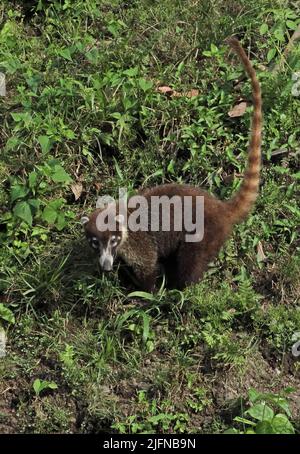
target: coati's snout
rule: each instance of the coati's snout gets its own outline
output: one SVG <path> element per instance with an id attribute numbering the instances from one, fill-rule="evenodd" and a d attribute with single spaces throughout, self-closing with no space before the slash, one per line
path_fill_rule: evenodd
<path id="1" fill-rule="evenodd" d="M 117 255 L 117 250 L 122 241 L 122 231 L 118 223 L 118 229 L 110 230 L 110 226 L 106 229 L 102 228 L 101 224 L 99 231 L 94 219 L 84 215 L 81 219 L 81 223 L 83 224 L 88 242 L 92 249 L 97 253 L 100 266 L 103 271 L 107 272 L 113 269 L 114 260 Z M 99 215 L 99 209 L 98 212 Z"/>
<path id="2" fill-rule="evenodd" d="M 111 249 L 108 244 L 106 248 L 100 248 L 102 249 L 99 256 L 99 262 L 100 266 L 103 271 L 111 271 L 113 267 L 114 257 Z"/>

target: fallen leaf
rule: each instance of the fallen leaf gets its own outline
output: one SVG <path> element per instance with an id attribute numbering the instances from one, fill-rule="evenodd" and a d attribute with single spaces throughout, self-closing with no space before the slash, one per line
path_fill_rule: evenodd
<path id="1" fill-rule="evenodd" d="M 193 89 L 191 90 L 185 94 L 186 96 L 190 98 L 195 97 L 199 95 L 199 90 L 195 89 Z"/>
<path id="2" fill-rule="evenodd" d="M 272 151 L 271 154 L 272 157 L 275 156 L 289 153 L 289 150 L 286 148 L 280 148 L 282 149 L 277 149 Z"/>
<path id="3" fill-rule="evenodd" d="M 157 92 L 158 91 L 163 94 L 172 95 L 174 91 L 174 90 L 167 86 L 161 86 L 157 88 Z"/>
<path id="4" fill-rule="evenodd" d="M 239 117 L 243 115 L 244 115 L 245 112 L 247 107 L 247 103 L 244 101 L 243 101 L 238 104 L 235 105 L 228 113 L 229 117 L 233 118 L 235 117 Z"/>
<path id="5" fill-rule="evenodd" d="M 257 245 L 257 256 L 258 262 L 262 262 L 266 260 L 267 258 L 263 250 L 262 243 L 259 241 Z"/>
<path id="6" fill-rule="evenodd" d="M 72 185 L 71 184 L 71 189 L 74 195 L 75 199 L 76 202 L 80 197 L 82 193 L 83 189 L 83 187 L 82 183 L 79 182 Z"/>
<path id="7" fill-rule="evenodd" d="M 170 95 L 173 97 L 182 97 L 183 95 L 183 94 L 174 90 L 173 89 L 173 93 Z"/>
<path id="8" fill-rule="evenodd" d="M 99 191 L 100 191 L 101 187 L 102 189 L 102 184 L 97 182 L 95 182 L 94 185 L 96 190 Z"/>

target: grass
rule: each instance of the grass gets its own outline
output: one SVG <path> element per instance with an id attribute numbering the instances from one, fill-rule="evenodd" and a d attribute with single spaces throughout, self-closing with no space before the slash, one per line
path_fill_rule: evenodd
<path id="1" fill-rule="evenodd" d="M 176 1 L 140 1 L 98 0 L 4 2 L 0 5 L 0 71 L 6 75 L 6 97 L 0 97 L 1 130 L 0 195 L 0 322 L 7 336 L 6 356 L 0 359 L 0 432 L 222 433 L 227 430 L 244 431 L 247 425 L 279 431 L 278 395 L 289 405 L 283 431 L 300 430 L 299 361 L 290 353 L 300 331 L 299 296 L 300 292 L 299 227 L 299 98 L 292 93 L 298 82 L 291 77 L 300 70 L 300 48 L 297 42 L 278 73 L 273 71 L 300 20 L 297 2 L 260 0 Z M 81 214 L 94 208 L 98 195 L 116 195 L 119 187 L 135 188 L 173 181 L 200 185 L 223 199 L 229 198 L 239 183 L 245 164 L 251 110 L 237 118 L 229 118 L 228 111 L 241 99 L 251 99 L 250 86 L 235 58 L 222 42 L 231 33 L 241 38 L 259 74 L 264 100 L 263 168 L 260 196 L 253 213 L 246 222 L 238 227 L 200 283 L 182 292 L 163 289 L 154 296 L 135 292 L 135 287 L 117 272 L 102 277 L 86 244 L 79 221 Z M 252 422 L 258 405 L 270 404 L 276 422 Z M 160 86 L 167 86 L 183 94 L 179 97 L 169 97 L 156 90 Z M 198 96 L 187 96 L 191 89 L 198 89 Z"/>

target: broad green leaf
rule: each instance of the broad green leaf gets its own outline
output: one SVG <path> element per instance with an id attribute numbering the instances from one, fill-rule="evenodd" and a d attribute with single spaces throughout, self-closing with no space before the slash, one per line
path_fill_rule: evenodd
<path id="1" fill-rule="evenodd" d="M 37 396 L 45 389 L 57 389 L 58 387 L 56 383 L 54 382 L 49 382 L 44 380 L 36 379 L 33 384 L 33 388 Z"/>
<path id="2" fill-rule="evenodd" d="M 2 303 L 0 303 L 0 318 L 12 324 L 16 323 L 15 322 L 15 318 L 13 312 Z"/>
<path id="3" fill-rule="evenodd" d="M 145 92 L 152 88 L 153 84 L 152 81 L 149 81 L 145 79 L 141 78 L 140 80 L 139 78 L 139 85 L 141 89 Z"/>
<path id="4" fill-rule="evenodd" d="M 67 223 L 66 218 L 65 220 L 65 215 L 61 213 L 59 213 L 57 217 L 56 224 L 55 224 L 57 229 L 60 231 L 64 229 L 66 227 Z"/>
<path id="5" fill-rule="evenodd" d="M 31 189 L 35 188 L 37 180 L 37 172 L 33 171 L 29 173 L 28 180 L 29 186 Z"/>
<path id="6" fill-rule="evenodd" d="M 222 433 L 225 434 L 239 434 L 239 431 L 238 430 L 234 428 L 231 428 L 226 430 Z"/>
<path id="7" fill-rule="evenodd" d="M 11 113 L 11 115 L 15 122 L 23 122 L 26 127 L 28 127 L 32 121 L 32 117 L 30 113 L 28 112 L 14 112 L 16 113 Z"/>
<path id="8" fill-rule="evenodd" d="M 61 165 L 57 165 L 57 163 L 54 167 L 54 171 L 51 176 L 52 180 L 56 183 L 68 183 L 72 181 L 72 179 L 70 175 L 69 175 Z"/>
<path id="9" fill-rule="evenodd" d="M 123 70 L 123 74 L 127 76 L 132 77 L 136 76 L 138 73 L 138 68 L 136 67 L 132 67 L 134 68 L 130 68 L 124 71 Z"/>
<path id="10" fill-rule="evenodd" d="M 53 209 L 57 211 L 64 205 L 65 201 L 66 200 L 62 198 L 58 198 L 58 199 L 51 200 L 48 204 L 48 206 L 52 207 Z"/>
<path id="11" fill-rule="evenodd" d="M 258 434 L 270 434 L 274 433 L 273 427 L 270 421 L 261 421 L 259 422 L 258 422 L 255 429 L 255 433 Z"/>
<path id="12" fill-rule="evenodd" d="M 297 26 L 297 22 L 296 21 L 288 20 L 286 22 L 287 27 L 293 30 L 296 30 L 298 25 Z"/>
<path id="13" fill-rule="evenodd" d="M 211 52 L 215 54 L 216 53 L 218 53 L 218 47 L 214 44 L 212 42 L 211 47 Z"/>
<path id="14" fill-rule="evenodd" d="M 260 421 L 270 421 L 272 420 L 274 416 L 274 412 L 273 411 L 270 407 L 263 403 L 257 403 L 244 413 Z"/>
<path id="15" fill-rule="evenodd" d="M 38 395 L 40 393 L 41 387 L 41 381 L 40 379 L 36 379 L 33 384 L 33 388 L 36 394 Z"/>
<path id="16" fill-rule="evenodd" d="M 17 185 L 13 185 L 10 192 L 10 197 L 11 203 L 15 202 L 18 198 L 19 199 L 25 198 L 29 191 L 29 190 L 25 185 L 15 184 Z"/>
<path id="17" fill-rule="evenodd" d="M 275 434 L 294 434 L 295 432 L 294 428 L 290 421 L 289 420 L 286 415 L 282 414 L 278 414 L 273 418 L 272 425 Z"/>
<path id="18" fill-rule="evenodd" d="M 40 201 L 36 199 L 28 199 L 28 201 L 27 201 L 31 208 L 32 207 L 34 209 L 34 213 L 38 210 L 40 205 Z"/>
<path id="19" fill-rule="evenodd" d="M 65 129 L 63 132 L 64 136 L 68 139 L 72 139 L 71 140 L 75 138 L 76 137 L 74 131 L 70 129 Z"/>
<path id="20" fill-rule="evenodd" d="M 274 58 L 276 54 L 276 50 L 275 48 L 271 48 L 268 52 L 267 55 L 267 59 L 268 63 Z"/>
<path id="21" fill-rule="evenodd" d="M 58 214 L 56 210 L 51 206 L 50 207 L 49 205 L 45 207 L 43 211 L 42 218 L 45 221 L 49 224 L 54 224 L 57 218 Z"/>
<path id="22" fill-rule="evenodd" d="M 52 145 L 51 141 L 49 137 L 45 135 L 42 135 L 38 137 L 38 141 L 41 147 L 43 153 L 45 154 L 49 151 L 50 151 Z"/>
<path id="23" fill-rule="evenodd" d="M 291 417 L 291 412 L 289 408 L 289 405 L 286 399 L 280 397 L 274 401 L 281 409 L 285 411 L 288 416 Z"/>
<path id="24" fill-rule="evenodd" d="M 18 138 L 16 137 L 12 137 L 8 139 L 6 143 L 5 147 L 6 151 L 15 149 L 21 142 L 22 141 Z"/>
<path id="25" fill-rule="evenodd" d="M 260 397 L 261 397 L 262 394 L 255 389 L 251 388 L 250 388 L 248 392 L 249 400 L 253 403 Z"/>
<path id="26" fill-rule="evenodd" d="M 21 201 L 16 204 L 13 210 L 14 215 L 18 217 L 24 221 L 29 225 L 31 226 L 32 224 L 32 215 L 31 211 L 30 206 L 27 202 L 23 201 Z"/>
<path id="27" fill-rule="evenodd" d="M 71 52 L 70 54 L 70 49 L 68 48 L 63 48 L 58 50 L 58 54 L 65 59 L 69 61 L 72 61 Z"/>
<path id="28" fill-rule="evenodd" d="M 260 28 L 259 31 L 261 35 L 262 35 L 266 34 L 268 30 L 268 26 L 267 23 L 263 23 Z"/>
<path id="29" fill-rule="evenodd" d="M 275 30 L 274 33 L 275 38 L 280 42 L 284 42 L 285 40 L 285 34 L 283 29 L 281 28 L 279 28 Z"/>

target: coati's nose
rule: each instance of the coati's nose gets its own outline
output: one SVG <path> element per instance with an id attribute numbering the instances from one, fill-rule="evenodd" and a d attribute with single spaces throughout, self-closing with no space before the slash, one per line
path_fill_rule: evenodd
<path id="1" fill-rule="evenodd" d="M 111 271 L 113 267 L 112 266 L 112 261 L 108 259 L 107 259 L 103 262 L 102 269 L 105 271 Z"/>
<path id="2" fill-rule="evenodd" d="M 99 262 L 102 269 L 102 270 L 107 271 L 111 271 L 113 267 L 113 256 L 105 251 L 101 254 L 99 258 Z"/>

